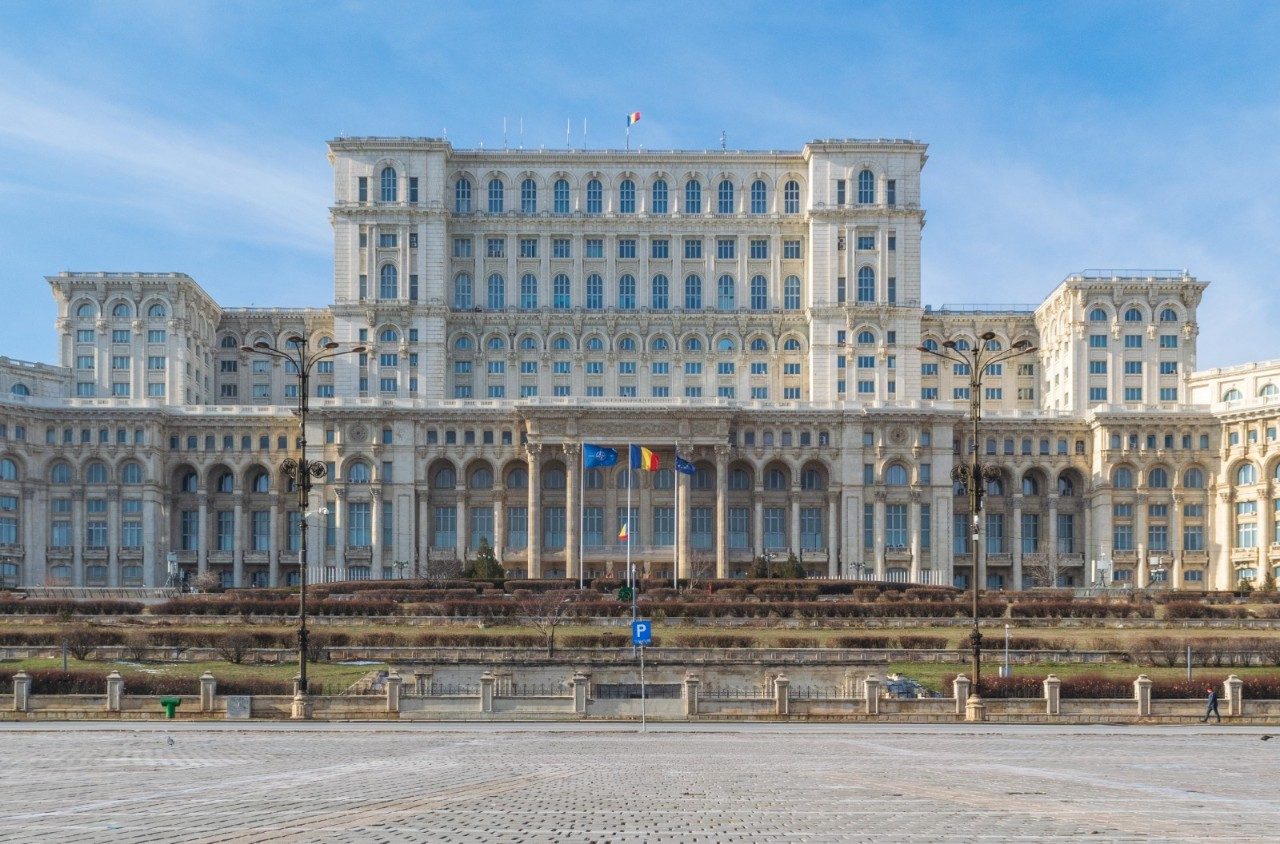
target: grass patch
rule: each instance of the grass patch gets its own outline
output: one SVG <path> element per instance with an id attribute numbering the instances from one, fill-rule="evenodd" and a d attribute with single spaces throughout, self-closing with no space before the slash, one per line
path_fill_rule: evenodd
<path id="1" fill-rule="evenodd" d="M 218 679 L 265 679 L 283 682 L 290 682 L 297 675 L 297 665 L 240 665 L 219 661 L 166 663 L 141 663 L 125 661 L 80 660 L 69 657 L 67 666 L 70 671 L 87 671 L 101 673 L 105 694 L 105 678 L 113 670 L 117 670 L 125 677 L 127 690 L 129 677 L 143 675 L 172 677 L 190 681 L 192 695 L 199 691 L 198 679 L 207 669 Z M 308 667 L 308 677 L 314 690 L 316 683 L 322 685 L 324 694 L 338 694 L 371 671 L 386 668 L 384 664 L 372 665 L 347 665 L 324 663 L 311 663 Z M 62 658 L 33 658 L 0 662 L 6 671 L 42 669 L 62 669 Z"/>

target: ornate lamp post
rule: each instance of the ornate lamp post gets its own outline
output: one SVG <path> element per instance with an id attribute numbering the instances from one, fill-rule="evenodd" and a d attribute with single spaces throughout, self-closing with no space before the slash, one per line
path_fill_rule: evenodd
<path id="1" fill-rule="evenodd" d="M 297 442 L 299 452 L 298 459 L 286 458 L 281 464 L 281 469 L 293 480 L 297 490 L 300 519 L 299 565 L 300 589 L 298 644 L 299 672 L 296 694 L 305 697 L 309 692 L 307 673 L 307 655 L 306 596 L 308 565 L 308 534 L 307 527 L 312 479 L 322 479 L 326 473 L 324 461 L 312 461 L 307 458 L 306 424 L 309 407 L 309 380 L 313 367 L 319 362 L 329 360 L 341 355 L 363 352 L 366 348 L 361 345 L 341 351 L 338 343 L 331 341 L 313 348 L 310 335 L 292 334 L 284 340 L 284 350 L 262 341 L 240 348 L 245 353 L 266 355 L 291 363 L 296 370 L 298 382 L 298 398 L 299 434 Z M 306 717 L 298 713 L 298 704 L 295 700 L 295 717 Z M 328 514 L 323 507 L 320 514 Z"/>
<path id="2" fill-rule="evenodd" d="M 952 479 L 961 483 L 968 494 L 971 522 L 972 558 L 972 628 L 971 632 L 973 692 L 969 703 L 980 703 L 981 653 L 981 637 L 979 625 L 979 606 L 978 559 L 981 541 L 981 504 L 984 493 L 983 484 L 989 480 L 1000 479 L 1000 468 L 994 465 L 981 465 L 979 457 L 979 429 L 981 414 L 982 378 L 992 366 L 1037 350 L 1028 340 L 1018 340 L 1008 349 L 988 350 L 988 343 L 995 338 L 994 332 L 986 331 L 971 350 L 959 350 L 954 340 L 943 341 L 941 350 L 919 346 L 918 351 L 969 367 L 969 398 L 972 429 L 971 463 L 957 463 L 952 472 Z"/>

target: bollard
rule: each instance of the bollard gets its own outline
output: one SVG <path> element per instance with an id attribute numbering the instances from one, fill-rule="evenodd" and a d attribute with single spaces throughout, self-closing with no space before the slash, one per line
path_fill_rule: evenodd
<path id="1" fill-rule="evenodd" d="M 685 713 L 686 717 L 694 716 L 698 715 L 699 703 L 700 678 L 697 674 L 690 672 L 685 674 L 684 683 Z"/>
<path id="2" fill-rule="evenodd" d="M 1043 682 L 1044 695 L 1046 703 L 1046 714 L 1052 716 L 1058 716 L 1060 713 L 1060 691 L 1061 681 L 1055 674 L 1049 674 Z"/>
<path id="3" fill-rule="evenodd" d="M 775 702 L 775 714 L 780 716 L 789 714 L 789 679 L 784 675 L 778 675 L 774 680 Z"/>
<path id="4" fill-rule="evenodd" d="M 173 719 L 175 716 L 175 710 L 181 703 L 181 698 L 175 697 L 162 697 L 159 702 L 165 713 L 167 719 Z"/>
<path id="5" fill-rule="evenodd" d="M 965 717 L 967 721 L 974 722 L 981 722 L 986 720 L 986 708 L 980 697 L 975 693 L 970 695 L 966 702 L 965 711 Z"/>
<path id="6" fill-rule="evenodd" d="M 496 679 L 493 673 L 489 671 L 485 671 L 481 678 L 480 712 L 491 713 L 494 711 L 494 690 Z"/>
<path id="7" fill-rule="evenodd" d="M 872 715 L 879 715 L 880 686 L 880 678 L 873 676 L 867 676 L 863 681 L 865 701 L 865 714 Z"/>
<path id="8" fill-rule="evenodd" d="M 12 677 L 14 698 L 13 703 L 14 711 L 21 712 L 29 711 L 30 703 L 30 694 L 32 679 L 25 671 L 20 670 Z"/>
<path id="9" fill-rule="evenodd" d="M 571 681 L 573 694 L 573 699 L 574 713 L 580 715 L 585 715 L 587 711 L 588 694 L 589 686 L 589 676 L 581 670 L 577 670 L 574 674 Z"/>
<path id="10" fill-rule="evenodd" d="M 1134 682 L 1134 698 L 1137 702 L 1138 706 L 1138 716 L 1143 717 L 1151 715 L 1151 690 L 1152 682 L 1147 675 L 1141 674 Z"/>
<path id="11" fill-rule="evenodd" d="M 201 712 L 212 712 L 214 709 L 214 701 L 216 694 L 216 680 L 210 671 L 205 671 L 199 679 L 200 683 L 200 700 Z"/>
<path id="12" fill-rule="evenodd" d="M 960 674 L 953 680 L 953 691 L 955 702 L 955 714 L 959 716 L 966 716 L 966 702 L 969 695 L 970 681 L 964 674 Z"/>
<path id="13" fill-rule="evenodd" d="M 1231 674 L 1224 682 L 1224 694 L 1226 698 L 1229 716 L 1243 716 L 1243 681 L 1237 675 Z"/>
<path id="14" fill-rule="evenodd" d="M 121 708 L 124 683 L 123 678 L 118 671 L 114 671 L 107 676 L 106 687 L 107 696 L 106 709 L 110 712 L 120 712 Z"/>
<path id="15" fill-rule="evenodd" d="M 292 701 L 291 714 L 291 718 L 295 720 L 303 720 L 310 719 L 312 715 L 312 703 L 309 696 L 299 691 L 294 694 Z"/>
<path id="16" fill-rule="evenodd" d="M 393 669 L 388 675 L 386 681 L 386 711 L 390 713 L 400 713 L 402 679 L 398 672 Z"/>

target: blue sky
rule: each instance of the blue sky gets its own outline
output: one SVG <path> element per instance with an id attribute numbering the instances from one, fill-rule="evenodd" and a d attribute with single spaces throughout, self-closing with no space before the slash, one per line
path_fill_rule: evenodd
<path id="1" fill-rule="evenodd" d="M 0 355 L 56 362 L 54 309 L 44 276 L 61 270 L 186 271 L 224 305 L 322 305 L 331 301 L 330 177 L 323 141 L 338 135 L 441 135 L 460 146 L 501 145 L 504 115 L 514 144 L 522 117 L 525 146 L 562 146 L 566 118 L 588 122 L 588 147 L 620 146 L 625 113 L 644 112 L 631 141 L 652 148 L 714 148 L 723 129 L 731 147 L 793 149 L 822 137 L 911 137 L 932 145 L 925 173 L 924 301 L 932 304 L 1039 302 L 1068 272 L 1096 267 L 1183 268 L 1212 283 L 1201 308 L 1200 367 L 1280 357 L 1280 343 L 1266 326 L 1277 324 L 1280 198 L 1279 5 L 1219 3 L 591 3 L 192 2 L 74 3 L 5 0 L 0 6 L 0 289 L 8 303 Z"/>

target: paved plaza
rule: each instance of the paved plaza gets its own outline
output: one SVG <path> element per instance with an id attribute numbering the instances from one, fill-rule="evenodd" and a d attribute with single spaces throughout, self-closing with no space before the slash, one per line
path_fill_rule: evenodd
<path id="1" fill-rule="evenodd" d="M 152 723 L 0 726 L 4 763 L 0 768 L 0 841 L 185 842 L 564 842 L 936 840 L 942 838 L 1017 840 L 1092 836 L 1094 840 L 1273 840 L 1280 823 L 1280 800 L 1274 786 L 1280 740 L 1262 741 L 1265 729 L 1214 727 L 1197 728 L 721 724 L 659 726 L 642 735 L 628 725 L 505 725 L 257 724 L 244 726 Z"/>

